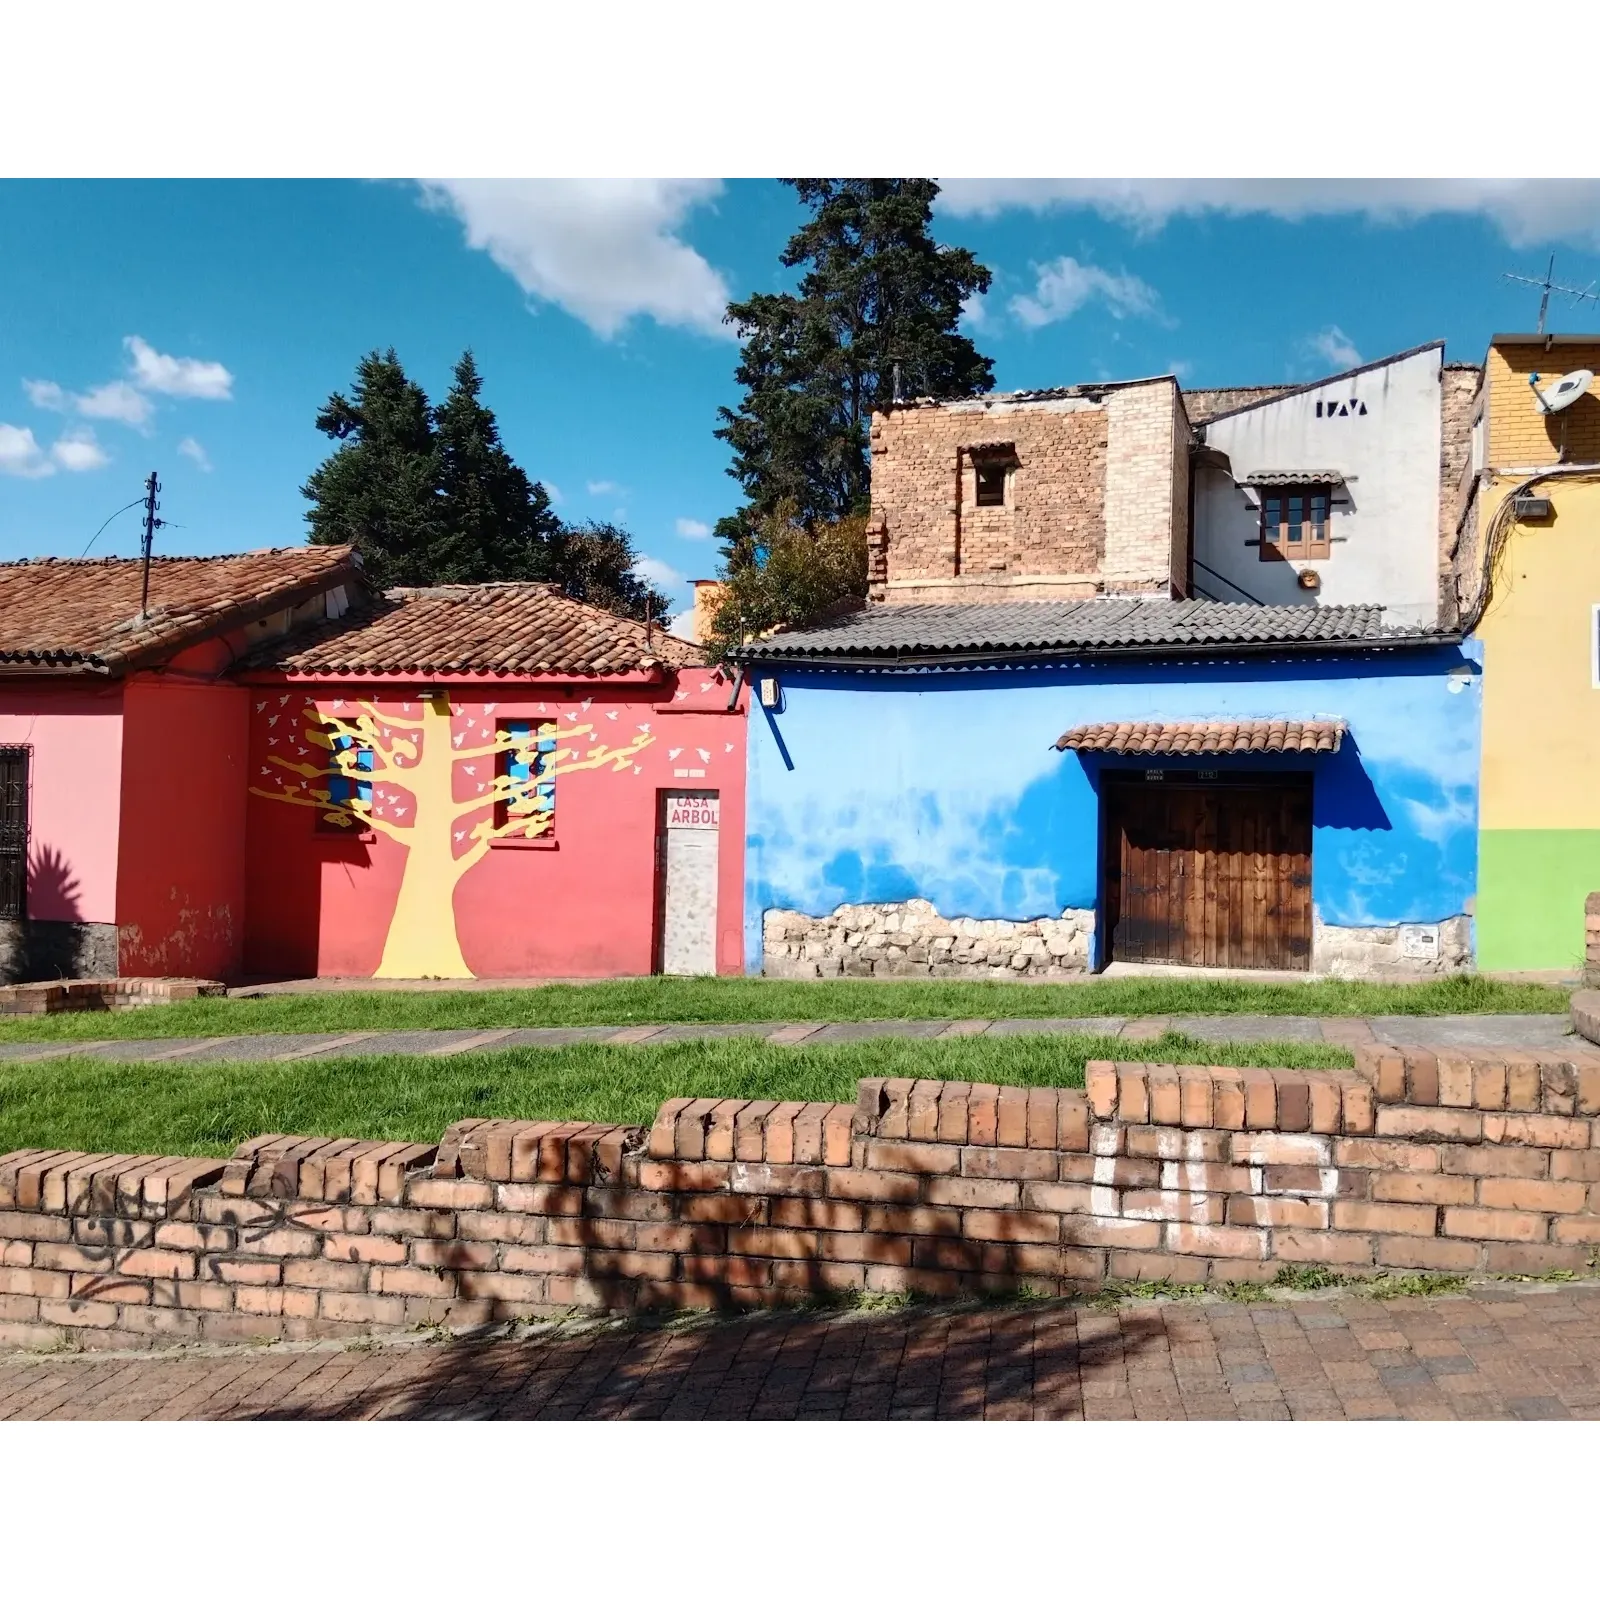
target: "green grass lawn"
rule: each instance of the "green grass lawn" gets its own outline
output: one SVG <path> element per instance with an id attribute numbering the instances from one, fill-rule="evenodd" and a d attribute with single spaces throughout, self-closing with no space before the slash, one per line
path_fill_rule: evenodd
<path id="1" fill-rule="evenodd" d="M 1125 978 L 1048 984 L 940 980 L 811 982 L 754 978 L 710 979 L 643 978 L 523 989 L 345 992 L 194 1002 L 114 1013 L 74 1013 L 34 1019 L 0 1019 L 0 1042 L 84 1038 L 192 1036 L 290 1032 L 722 1022 L 1235 1014 L 1322 1015 L 1428 1015 L 1501 1012 L 1556 1013 L 1566 1010 L 1570 992 L 1558 986 L 1510 983 L 1467 976 L 1409 985 L 1333 980 L 1300 983 Z"/>
<path id="2" fill-rule="evenodd" d="M 1205 1043 L 1171 1031 L 1158 1041 L 1135 1041 L 1080 1035 L 929 1041 L 883 1040 L 827 1047 L 786 1047 L 739 1039 L 636 1047 L 592 1045 L 479 1053 L 445 1058 L 386 1056 L 255 1064 L 118 1064 L 71 1058 L 0 1068 L 0 1152 L 24 1147 L 113 1152 L 226 1155 L 241 1141 L 265 1131 L 434 1142 L 450 1122 L 470 1115 L 649 1124 L 660 1102 L 680 1095 L 854 1102 L 857 1078 L 870 1076 L 938 1077 L 1016 1085 L 1082 1086 L 1086 1060 L 1100 1058 L 1318 1069 L 1350 1065 L 1350 1052 L 1326 1045 Z"/>

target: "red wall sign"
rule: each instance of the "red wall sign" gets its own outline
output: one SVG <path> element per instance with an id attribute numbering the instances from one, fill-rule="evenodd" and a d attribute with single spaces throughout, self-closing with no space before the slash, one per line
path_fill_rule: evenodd
<path id="1" fill-rule="evenodd" d="M 668 803 L 667 827 L 672 828 L 716 829 L 718 825 L 718 796 L 708 796 L 673 796 Z"/>

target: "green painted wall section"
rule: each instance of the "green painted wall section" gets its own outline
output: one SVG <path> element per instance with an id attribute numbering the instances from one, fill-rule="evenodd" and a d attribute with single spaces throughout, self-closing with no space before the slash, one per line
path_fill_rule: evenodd
<path id="1" fill-rule="evenodd" d="M 1484 830 L 1480 835 L 1478 894 L 1476 917 L 1477 966 L 1484 971 L 1533 970 L 1582 967 L 1584 959 L 1584 904 L 1587 893 L 1600 888 L 1600 829 Z"/>

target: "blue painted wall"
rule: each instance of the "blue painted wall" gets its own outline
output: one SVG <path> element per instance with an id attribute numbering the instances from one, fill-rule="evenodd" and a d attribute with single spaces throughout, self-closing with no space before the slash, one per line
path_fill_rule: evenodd
<path id="1" fill-rule="evenodd" d="M 1229 770 L 1308 770 L 1314 773 L 1313 900 L 1322 921 L 1347 927 L 1434 921 L 1471 910 L 1475 889 L 1480 710 L 1477 645 L 1360 656 L 1078 665 L 1019 670 L 900 675 L 779 671 L 781 707 L 753 717 L 749 745 L 745 947 L 751 971 L 761 968 L 761 914 L 774 907 L 825 916 L 842 904 L 926 898 L 945 916 L 1021 919 L 1097 907 L 1100 778 L 1101 771 L 1158 764 L 1057 752 L 1052 744 L 1068 727 L 1089 722 L 1343 718 L 1350 734 L 1338 756 L 1225 758 Z M 1219 766 L 1219 759 L 1165 760 L 1168 768 Z"/>

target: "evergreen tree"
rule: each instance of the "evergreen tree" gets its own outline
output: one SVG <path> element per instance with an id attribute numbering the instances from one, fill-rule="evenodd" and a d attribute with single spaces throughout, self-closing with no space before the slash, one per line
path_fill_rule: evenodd
<path id="1" fill-rule="evenodd" d="M 316 426 L 339 445 L 305 483 L 311 543 L 352 543 L 359 551 L 373 588 L 495 581 L 555 582 L 567 595 L 630 617 L 667 620 L 671 602 L 635 572 L 638 556 L 627 533 L 611 524 L 566 525 L 553 511 L 547 491 L 516 464 L 502 443 L 495 414 L 481 401 L 482 381 L 470 350 L 459 359 L 447 399 L 435 409 L 392 350 L 370 353 L 359 364 L 349 397 L 335 392 L 317 417 Z"/>
<path id="2" fill-rule="evenodd" d="M 317 429 L 338 442 L 338 449 L 312 473 L 301 492 L 313 503 L 307 515 L 310 543 L 354 545 L 361 554 L 369 580 L 377 587 L 430 582 L 434 553 L 444 533 L 438 482 L 438 446 L 432 410 L 424 391 L 407 377 L 393 348 L 385 352 L 372 351 L 360 361 L 349 398 L 336 391 L 315 419 Z"/>
<path id="3" fill-rule="evenodd" d="M 957 328 L 964 301 L 988 290 L 992 275 L 968 250 L 938 245 L 929 232 L 938 184 L 926 179 L 787 179 L 811 214 L 790 240 L 780 259 L 784 266 L 805 268 L 796 293 L 761 293 L 727 307 L 743 344 L 736 376 L 747 392 L 736 410 L 721 408 L 718 434 L 734 451 L 731 473 L 745 490 L 745 511 L 718 524 L 730 572 L 753 557 L 757 527 L 787 505 L 803 528 L 864 513 L 869 502 L 868 418 L 891 398 L 897 365 L 902 395 L 949 399 L 984 393 L 993 387 L 992 365 Z"/>
<path id="4" fill-rule="evenodd" d="M 561 527 L 545 489 L 513 461 L 501 442 L 496 416 L 480 400 L 482 381 L 470 350 L 459 359 L 449 395 L 435 413 L 442 537 L 430 560 L 434 582 L 535 581 L 554 578 L 554 553 Z"/>

